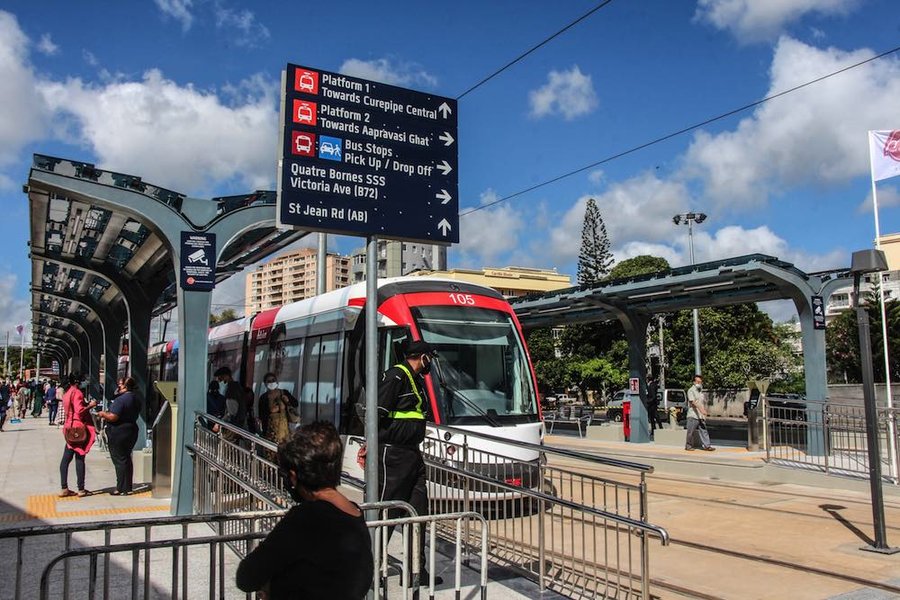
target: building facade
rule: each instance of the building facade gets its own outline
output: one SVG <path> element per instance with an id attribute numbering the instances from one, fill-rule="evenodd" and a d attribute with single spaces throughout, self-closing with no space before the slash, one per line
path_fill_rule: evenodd
<path id="1" fill-rule="evenodd" d="M 881 236 L 880 241 L 880 248 L 884 251 L 889 271 L 883 272 L 883 282 L 885 301 L 900 299 L 900 232 Z M 852 284 L 835 291 L 826 302 L 826 321 L 829 321 L 842 312 L 850 309 L 852 300 Z M 861 293 L 865 294 L 876 290 L 879 282 L 879 274 L 866 275 L 861 283 Z"/>
<path id="2" fill-rule="evenodd" d="M 257 267 L 254 271 L 247 275 L 245 288 L 246 300 L 246 314 L 251 315 L 260 311 L 308 298 L 316 295 L 317 271 L 317 250 L 309 248 L 303 248 L 277 257 Z M 326 292 L 347 286 L 350 282 L 350 257 L 329 253 L 326 258 Z"/>
<path id="3" fill-rule="evenodd" d="M 435 246 L 427 244 L 404 242 L 392 240 L 377 240 L 377 266 L 379 278 L 396 277 L 406 275 L 421 270 L 427 270 L 435 268 Z M 366 249 L 365 247 L 355 250 L 350 258 L 351 264 L 351 282 L 356 283 L 366 280 Z M 438 259 L 442 264 L 446 263 L 446 248 L 441 247 L 437 249 Z"/>
<path id="4" fill-rule="evenodd" d="M 543 269 L 516 267 L 504 267 L 502 268 L 486 268 L 478 270 L 462 269 L 454 269 L 443 271 L 421 271 L 413 274 L 420 276 L 432 276 L 453 279 L 481 285 L 493 288 L 507 298 L 513 298 L 530 294 L 549 292 L 572 287 L 571 276 L 557 273 L 556 269 Z"/>

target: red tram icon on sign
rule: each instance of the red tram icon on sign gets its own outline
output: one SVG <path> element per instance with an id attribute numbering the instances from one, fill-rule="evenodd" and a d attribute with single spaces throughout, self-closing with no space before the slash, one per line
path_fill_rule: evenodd
<path id="1" fill-rule="evenodd" d="M 317 107 L 316 103 L 302 100 L 293 100 L 293 122 L 312 126 L 316 126 L 316 115 Z"/>
<path id="2" fill-rule="evenodd" d="M 319 76 L 318 72 L 298 68 L 295 72 L 295 91 L 316 95 L 318 92 Z"/>

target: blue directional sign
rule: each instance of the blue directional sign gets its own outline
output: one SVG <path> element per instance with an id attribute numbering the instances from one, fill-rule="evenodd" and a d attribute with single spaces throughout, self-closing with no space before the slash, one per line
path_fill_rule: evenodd
<path id="1" fill-rule="evenodd" d="M 457 103 L 452 99 L 316 69 L 289 64 L 284 76 L 282 137 L 277 210 L 279 225 L 307 230 L 444 244 L 459 242 Z"/>

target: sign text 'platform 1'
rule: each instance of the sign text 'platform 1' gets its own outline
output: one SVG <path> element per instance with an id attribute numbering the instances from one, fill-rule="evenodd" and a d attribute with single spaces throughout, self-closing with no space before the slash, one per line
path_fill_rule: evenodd
<path id="1" fill-rule="evenodd" d="M 459 242 L 458 203 L 457 103 L 452 99 L 305 67 L 289 64 L 284 78 L 282 144 L 279 171 L 277 215 L 279 226 L 353 235 L 447 244 Z"/>

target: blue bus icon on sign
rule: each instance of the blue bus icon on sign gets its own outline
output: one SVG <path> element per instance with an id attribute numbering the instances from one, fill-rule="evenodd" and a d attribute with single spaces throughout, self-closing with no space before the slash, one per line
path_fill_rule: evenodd
<path id="1" fill-rule="evenodd" d="M 319 158 L 327 159 L 342 162 L 342 139 L 328 136 L 323 136 L 319 135 Z"/>

